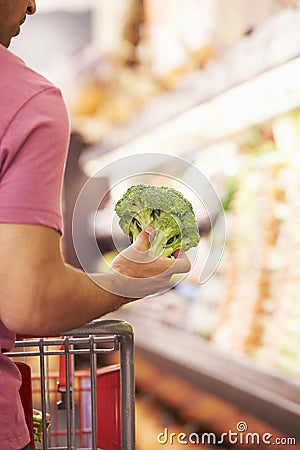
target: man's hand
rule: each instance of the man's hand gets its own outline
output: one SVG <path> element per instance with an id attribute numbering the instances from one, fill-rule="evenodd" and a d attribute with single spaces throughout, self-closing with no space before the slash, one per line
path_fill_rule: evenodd
<path id="1" fill-rule="evenodd" d="M 184 251 L 177 251 L 173 258 L 158 257 L 151 255 L 148 251 L 151 244 L 151 238 L 154 232 L 153 227 L 146 227 L 139 235 L 136 241 L 117 256 L 112 263 L 111 268 L 111 276 L 115 279 L 114 288 L 114 293 L 128 299 L 140 298 L 161 292 L 171 287 L 171 278 L 173 274 L 185 273 L 189 271 L 191 266 L 190 262 Z"/>

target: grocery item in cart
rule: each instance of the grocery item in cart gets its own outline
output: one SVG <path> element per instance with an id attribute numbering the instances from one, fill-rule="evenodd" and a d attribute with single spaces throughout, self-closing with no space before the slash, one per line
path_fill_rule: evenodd
<path id="1" fill-rule="evenodd" d="M 38 410 L 34 409 L 33 410 L 33 421 L 34 437 L 34 441 L 37 442 L 42 442 L 42 421 L 43 419 L 42 412 Z M 51 424 L 51 417 L 49 413 L 46 413 L 45 418 L 46 416 L 46 430 L 48 431 Z"/>

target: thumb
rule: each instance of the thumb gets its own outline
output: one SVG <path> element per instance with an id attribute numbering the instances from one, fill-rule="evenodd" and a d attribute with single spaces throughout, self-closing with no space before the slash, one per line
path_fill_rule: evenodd
<path id="1" fill-rule="evenodd" d="M 150 226 L 147 226 L 140 232 L 136 240 L 133 244 L 133 248 L 136 250 L 141 251 L 146 251 L 150 248 L 151 244 L 152 237 L 154 232 L 154 228 Z"/>

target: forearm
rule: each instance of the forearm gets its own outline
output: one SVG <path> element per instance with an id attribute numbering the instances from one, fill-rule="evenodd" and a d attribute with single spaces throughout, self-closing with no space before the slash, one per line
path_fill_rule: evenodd
<path id="1" fill-rule="evenodd" d="M 108 274 L 89 275 L 66 264 L 63 260 L 60 249 L 60 235 L 53 230 L 42 226 L 2 224 L 0 228 L 0 248 L 4 256 L 0 261 L 0 318 L 8 329 L 20 334 L 44 335 L 59 334 L 118 309 L 121 305 L 168 288 L 171 276 L 175 273 L 186 273 L 190 268 L 190 262 L 184 254 L 173 260 L 168 258 L 154 258 L 148 254 L 149 238 L 147 232 L 141 232 L 136 242 L 115 258 Z"/>
<path id="2" fill-rule="evenodd" d="M 44 296 L 40 300 L 41 307 L 47 308 L 47 314 L 41 314 L 47 317 L 48 326 L 41 323 L 42 328 L 46 327 L 45 333 L 58 331 L 62 331 L 73 328 L 118 309 L 125 301 L 122 297 L 114 294 L 112 286 L 113 280 L 110 274 L 97 274 L 95 277 L 97 282 L 93 281 L 89 275 L 82 271 L 65 264 L 63 269 L 59 273 L 58 279 L 53 282 L 51 289 L 47 289 Z"/>
<path id="3" fill-rule="evenodd" d="M 45 274 L 45 280 L 40 280 L 40 289 L 35 294 L 25 299 L 20 310 L 20 314 L 14 313 L 12 328 L 19 334 L 47 335 L 60 334 L 67 330 L 74 328 L 117 309 L 124 303 L 124 299 L 108 290 L 104 289 L 100 285 L 108 286 L 113 283 L 109 274 L 99 274 L 96 276 L 98 283 L 96 283 L 85 273 L 68 265 L 64 264 L 61 268 L 51 271 L 51 274 Z"/>

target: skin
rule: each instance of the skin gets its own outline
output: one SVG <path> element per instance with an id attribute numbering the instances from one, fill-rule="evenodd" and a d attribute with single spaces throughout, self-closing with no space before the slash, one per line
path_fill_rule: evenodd
<path id="1" fill-rule="evenodd" d="M 99 274 L 89 275 L 68 265 L 64 261 L 61 250 L 60 234 L 54 229 L 38 225 L 16 224 L 8 224 L 0 223 L 0 318 L 8 329 L 20 334 L 41 335 L 54 335 L 81 325 L 115 310 L 127 303 L 168 287 L 172 274 L 188 272 L 191 264 L 184 252 L 179 253 L 175 259 L 150 257 L 148 251 L 153 230 L 149 228 L 142 231 L 136 242 L 115 258 L 108 274 Z M 36 10 L 35 0 L 0 0 L 0 43 L 8 48 L 11 38 L 19 33 L 20 25 L 28 14 L 34 14 Z"/>
<path id="2" fill-rule="evenodd" d="M 18 35 L 20 31 L 20 27 L 25 20 L 27 15 L 33 15 L 36 11 L 36 5 L 35 0 L 0 0 L 0 43 L 6 47 L 9 47 L 12 37 Z"/>
<path id="3" fill-rule="evenodd" d="M 121 306 L 136 299 L 130 296 L 133 291 L 136 298 L 136 290 L 134 286 L 136 279 L 143 279 L 143 283 L 140 298 L 167 286 L 171 275 L 175 273 L 187 272 L 190 268 L 190 263 L 186 255 L 182 252 L 176 259 L 160 258 L 152 260 L 147 251 L 150 245 L 150 237 L 146 231 L 142 231 L 134 244 L 116 257 L 111 266 L 112 271 L 108 274 L 96 274 L 91 277 L 83 272 L 65 264 L 60 248 L 60 234 L 53 229 L 37 225 L 0 224 L 0 317 L 7 328 L 21 334 L 44 335 L 59 334 L 64 330 L 71 329 L 117 309 Z M 121 280 L 121 295 L 113 294 L 109 290 L 119 286 Z M 134 251 L 138 253 L 138 259 L 129 254 Z M 153 284 L 153 276 L 157 277 Z"/>

